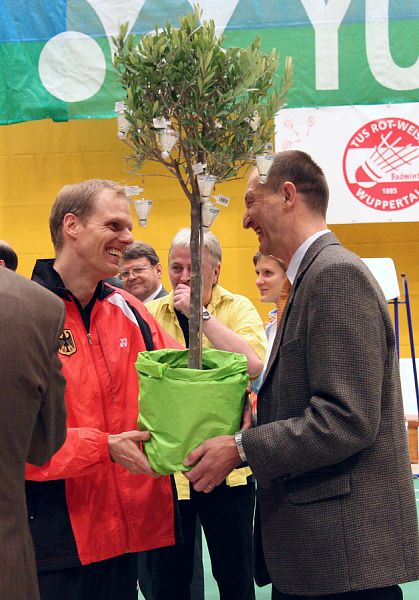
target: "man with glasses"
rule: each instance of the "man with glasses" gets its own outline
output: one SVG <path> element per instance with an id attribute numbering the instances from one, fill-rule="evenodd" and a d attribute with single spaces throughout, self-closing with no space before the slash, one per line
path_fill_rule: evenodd
<path id="1" fill-rule="evenodd" d="M 122 287 L 144 303 L 167 295 L 168 293 L 163 286 L 161 281 L 162 267 L 158 256 L 154 248 L 143 242 L 134 242 L 126 248 L 122 255 L 120 262 L 120 277 L 122 281 Z"/>

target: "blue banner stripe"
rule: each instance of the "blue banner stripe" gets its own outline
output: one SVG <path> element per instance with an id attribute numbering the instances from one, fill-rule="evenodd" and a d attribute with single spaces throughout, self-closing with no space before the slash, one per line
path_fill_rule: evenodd
<path id="1" fill-rule="evenodd" d="M 0 15 L 0 42 L 35 41 L 45 41 L 58 34 L 67 30 L 81 31 L 93 37 L 104 35 L 103 27 L 94 10 L 86 0 L 12 0 L 2 0 Z M 311 22 L 301 0 L 240 0 L 225 30 L 281 28 L 296 27 L 312 27 Z M 164 24 L 170 17 L 175 25 L 177 18 L 193 8 L 186 0 L 146 0 L 133 29 L 134 33 L 143 33 L 154 28 L 155 24 Z M 411 0 L 389 0 L 389 15 L 392 20 L 410 20 L 419 19 L 419 3 L 414 4 Z M 365 0 L 352 0 L 341 24 L 365 23 Z"/>

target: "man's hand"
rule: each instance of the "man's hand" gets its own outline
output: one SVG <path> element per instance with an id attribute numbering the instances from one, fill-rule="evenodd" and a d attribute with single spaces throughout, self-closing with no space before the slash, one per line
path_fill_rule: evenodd
<path id="1" fill-rule="evenodd" d="M 174 307 L 181 312 L 187 317 L 189 317 L 190 309 L 190 295 L 191 291 L 190 287 L 184 284 L 179 284 L 174 291 L 173 298 L 174 303 Z"/>
<path id="2" fill-rule="evenodd" d="M 146 431 L 133 430 L 114 435 L 109 435 L 108 442 L 109 453 L 112 461 L 120 464 L 133 474 L 145 474 L 156 478 L 160 475 L 152 470 L 146 457 L 139 447 L 140 442 L 150 439 L 150 433 Z"/>
<path id="3" fill-rule="evenodd" d="M 190 453 L 185 459 L 184 464 L 190 466 L 196 464 L 192 470 L 184 474 L 192 484 L 196 491 L 203 491 L 207 493 L 211 492 L 215 486 L 220 484 L 234 468 L 240 465 L 241 461 L 237 448 L 234 436 L 218 436 L 207 440 Z"/>

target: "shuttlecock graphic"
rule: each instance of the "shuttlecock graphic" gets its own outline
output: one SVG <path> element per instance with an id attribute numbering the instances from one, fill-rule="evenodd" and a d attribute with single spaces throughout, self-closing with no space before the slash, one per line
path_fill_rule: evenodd
<path id="1" fill-rule="evenodd" d="M 152 200 L 140 199 L 142 200 L 134 200 L 134 206 L 137 214 L 139 225 L 143 227 L 147 225 L 148 216 L 152 206 Z"/>
<path id="2" fill-rule="evenodd" d="M 245 119 L 249 124 L 253 132 L 257 132 L 260 122 L 260 117 L 258 113 L 258 111 L 254 111 L 251 117 Z"/>
<path id="3" fill-rule="evenodd" d="M 158 135 L 160 146 L 162 151 L 161 154 L 163 158 L 167 159 L 170 157 L 170 153 L 174 146 L 178 140 L 179 136 L 177 132 L 172 129 L 166 128 L 159 131 Z"/>
<path id="4" fill-rule="evenodd" d="M 197 176 L 197 182 L 201 197 L 201 202 L 204 203 L 208 199 L 212 192 L 214 187 L 217 180 L 216 176 L 209 174 L 201 174 Z"/>
<path id="5" fill-rule="evenodd" d="M 264 155 L 256 155 L 256 163 L 259 173 L 259 177 L 260 183 L 265 183 L 270 169 L 273 163 L 275 157 L 272 155 L 262 154 Z"/>
<path id="6" fill-rule="evenodd" d="M 117 134 L 119 139 L 121 139 L 121 140 L 126 138 L 131 127 L 131 126 L 129 122 L 123 114 L 118 114 L 117 119 L 118 128 L 118 132 Z"/>
<path id="7" fill-rule="evenodd" d="M 211 201 L 206 201 L 202 206 L 201 211 L 202 209 L 202 223 L 204 230 L 208 231 L 212 225 L 214 221 L 220 212 L 220 208 L 215 206 Z"/>
<path id="8" fill-rule="evenodd" d="M 307 119 L 307 127 L 306 134 L 304 135 L 308 136 L 311 128 L 315 125 L 315 121 L 316 121 L 315 117 L 313 115 L 309 115 Z"/>
<path id="9" fill-rule="evenodd" d="M 357 169 L 355 173 L 356 182 L 362 187 L 367 188 L 373 187 L 384 178 L 387 173 L 398 170 L 402 167 L 411 164 L 415 159 L 419 157 L 419 147 L 411 144 L 404 145 L 400 145 L 401 137 L 392 136 L 393 131 L 385 135 L 381 135 L 381 142 L 375 146 L 371 154 Z"/>

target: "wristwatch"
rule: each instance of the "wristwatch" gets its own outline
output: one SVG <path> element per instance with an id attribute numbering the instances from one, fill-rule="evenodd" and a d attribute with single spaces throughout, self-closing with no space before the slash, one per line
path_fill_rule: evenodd
<path id="1" fill-rule="evenodd" d="M 243 463 L 247 462 L 247 458 L 244 449 L 242 442 L 242 430 L 238 431 L 240 432 L 235 433 L 235 435 L 234 435 L 238 453 Z"/>
<path id="2" fill-rule="evenodd" d="M 203 321 L 209 320 L 211 317 L 211 315 L 208 310 L 204 307 L 202 309 L 202 317 Z"/>

